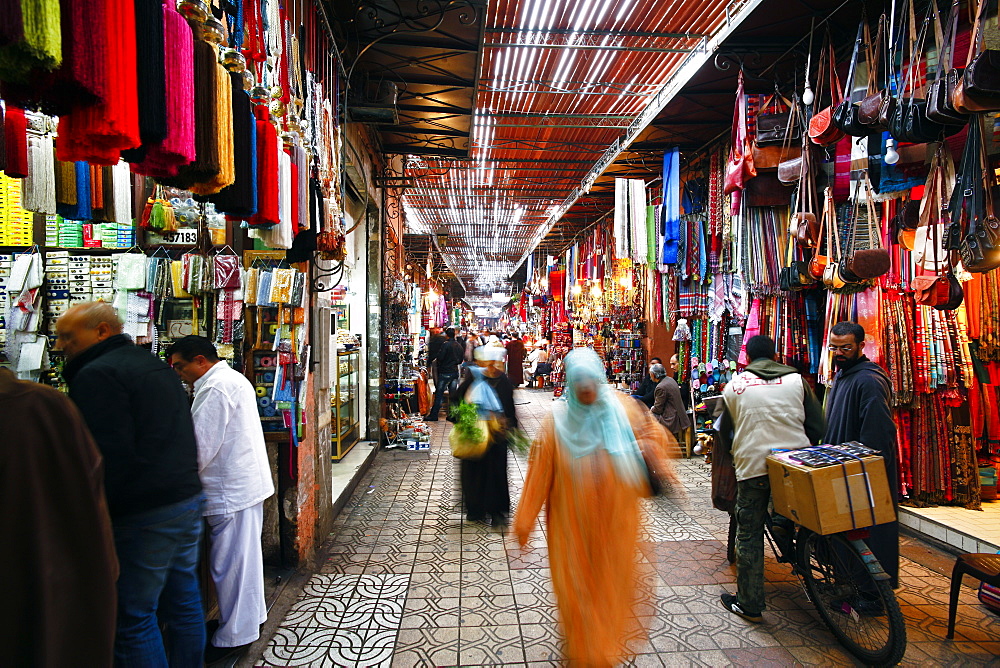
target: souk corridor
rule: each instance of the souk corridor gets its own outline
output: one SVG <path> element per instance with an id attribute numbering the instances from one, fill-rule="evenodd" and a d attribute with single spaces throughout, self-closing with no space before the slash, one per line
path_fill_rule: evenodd
<path id="1" fill-rule="evenodd" d="M 525 551 L 498 529 L 465 521 L 456 479 L 457 463 L 447 446 L 448 422 L 434 423 L 429 460 L 383 450 L 338 519 L 325 547 L 327 555 L 320 571 L 313 575 L 269 642 L 238 666 L 401 666 L 563 666 L 559 625 L 549 572 L 543 522 L 539 522 Z M 710 470 L 703 457 L 675 460 L 685 489 L 682 498 L 659 497 L 645 502 L 647 517 L 639 558 L 653 567 L 653 599 L 639 606 L 637 613 L 647 617 L 648 634 L 627 639 L 633 666 L 857 666 L 823 625 L 787 564 L 777 564 L 767 548 L 765 623 L 753 626 L 721 608 L 719 592 L 735 590 L 735 568 L 726 563 L 727 515 L 710 507 Z M 953 559 L 913 539 L 903 538 L 900 588 L 896 592 L 907 622 L 908 647 L 902 666 L 994 666 L 1000 649 L 1000 619 L 978 604 L 974 588 L 962 588 L 955 641 L 945 641 L 949 576 Z M 518 389 L 514 396 L 521 426 L 532 436 L 553 405 L 551 391 Z M 523 457 L 511 457 L 509 471 L 512 499 L 516 503 L 527 467 Z"/>

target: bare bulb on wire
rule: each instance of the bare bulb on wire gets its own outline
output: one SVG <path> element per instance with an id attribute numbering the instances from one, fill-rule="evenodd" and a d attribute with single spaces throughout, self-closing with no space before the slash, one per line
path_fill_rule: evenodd
<path id="1" fill-rule="evenodd" d="M 893 165 L 897 163 L 900 157 L 895 148 L 895 140 L 891 137 L 886 140 L 886 148 L 884 156 L 884 162 L 889 165 Z"/>
<path id="2" fill-rule="evenodd" d="M 814 94 L 807 81 L 802 96 L 802 103 L 808 106 L 812 104 L 814 100 Z"/>

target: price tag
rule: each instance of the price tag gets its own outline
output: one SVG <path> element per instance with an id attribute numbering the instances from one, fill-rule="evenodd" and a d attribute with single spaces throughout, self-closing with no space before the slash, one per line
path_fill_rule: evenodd
<path id="1" fill-rule="evenodd" d="M 155 244 L 193 246 L 198 244 L 198 228 L 182 228 L 175 232 L 169 232 L 161 235 L 151 232 L 148 233 L 148 243 Z"/>

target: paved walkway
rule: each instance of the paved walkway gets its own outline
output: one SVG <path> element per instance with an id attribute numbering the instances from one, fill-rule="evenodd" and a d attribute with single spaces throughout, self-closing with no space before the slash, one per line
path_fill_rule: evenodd
<path id="1" fill-rule="evenodd" d="M 561 666 L 561 646 L 541 525 L 524 552 L 497 531 L 463 521 L 453 459 L 447 449 L 448 422 L 435 425 L 431 459 L 397 459 L 383 452 L 334 526 L 328 561 L 310 581 L 256 665 L 270 666 Z M 698 458 L 677 463 L 687 491 L 686 498 L 648 500 L 649 517 L 641 553 L 654 566 L 654 604 L 638 612 L 648 618 L 648 634 L 626 640 L 636 666 L 726 666 L 855 665 L 818 618 L 787 565 L 774 563 L 768 548 L 766 623 L 754 626 L 722 610 L 717 597 L 723 589 L 735 591 L 735 571 L 724 558 L 729 516 L 710 508 L 708 467 Z M 1000 654 L 1000 619 L 979 606 L 971 587 L 963 590 L 956 641 L 945 641 L 949 579 L 930 569 L 904 558 L 898 595 L 907 619 L 909 643 L 903 665 L 992 665 Z M 531 435 L 551 408 L 550 392 L 517 390 L 518 415 Z M 510 459 L 512 498 L 518 498 L 527 465 L 522 459 Z"/>

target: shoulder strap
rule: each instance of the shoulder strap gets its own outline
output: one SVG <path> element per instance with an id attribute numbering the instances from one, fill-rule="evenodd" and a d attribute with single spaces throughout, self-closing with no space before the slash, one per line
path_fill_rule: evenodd
<path id="1" fill-rule="evenodd" d="M 967 56 L 966 67 L 970 65 L 975 56 L 980 52 L 982 44 L 982 24 L 986 8 L 987 0 L 980 0 L 974 26 L 970 38 L 970 43 Z"/>
<path id="2" fill-rule="evenodd" d="M 863 41 L 863 32 L 866 25 L 867 25 L 866 16 L 863 15 L 858 27 L 857 35 L 847 77 L 845 91 L 842 99 L 850 100 L 855 81 L 855 77 L 860 49 Z"/>

